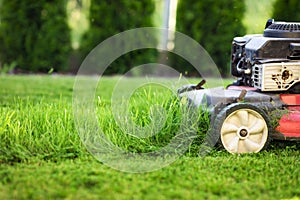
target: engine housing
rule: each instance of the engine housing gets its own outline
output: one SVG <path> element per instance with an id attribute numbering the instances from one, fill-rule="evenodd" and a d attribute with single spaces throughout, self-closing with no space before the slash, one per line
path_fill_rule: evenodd
<path id="1" fill-rule="evenodd" d="M 298 92 L 300 89 L 300 23 L 288 22 L 275 22 L 272 18 L 266 22 L 266 27 L 263 34 L 247 35 L 240 37 L 234 37 L 232 44 L 231 69 L 231 75 L 238 77 L 238 80 L 233 84 L 238 85 L 252 86 L 262 91 L 281 91 Z"/>

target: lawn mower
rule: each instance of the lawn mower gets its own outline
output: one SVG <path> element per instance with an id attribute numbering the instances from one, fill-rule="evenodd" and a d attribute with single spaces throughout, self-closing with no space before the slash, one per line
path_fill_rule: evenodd
<path id="1" fill-rule="evenodd" d="M 236 77 L 236 81 L 224 88 L 203 89 L 204 80 L 196 85 L 190 85 L 184 86 L 178 90 L 179 98 L 186 98 L 191 106 L 210 108 L 209 109 L 211 116 L 211 127 L 207 134 L 218 137 L 217 143 L 219 144 L 229 152 L 234 154 L 249 153 L 256 153 L 266 149 L 272 139 L 283 140 L 300 140 L 300 23 L 288 22 L 279 22 L 269 19 L 266 24 L 263 34 L 246 35 L 242 37 L 235 37 L 232 42 L 231 61 L 231 74 Z"/>

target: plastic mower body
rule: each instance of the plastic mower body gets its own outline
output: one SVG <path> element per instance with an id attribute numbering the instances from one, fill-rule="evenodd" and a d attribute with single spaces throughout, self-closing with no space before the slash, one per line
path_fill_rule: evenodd
<path id="1" fill-rule="evenodd" d="M 266 149 L 272 139 L 285 140 L 300 140 L 300 23 L 275 22 L 272 19 L 267 21 L 264 34 L 258 35 L 247 35 L 243 37 L 237 37 L 233 39 L 232 47 L 231 66 L 231 74 L 237 77 L 236 81 L 225 89 L 221 88 L 204 89 L 201 87 L 205 82 L 194 85 L 183 86 L 178 91 L 180 97 L 188 99 L 190 105 L 198 107 L 200 106 L 208 108 L 211 113 L 211 128 L 209 133 L 217 137 L 220 144 L 230 153 L 246 153 L 257 152 Z"/>

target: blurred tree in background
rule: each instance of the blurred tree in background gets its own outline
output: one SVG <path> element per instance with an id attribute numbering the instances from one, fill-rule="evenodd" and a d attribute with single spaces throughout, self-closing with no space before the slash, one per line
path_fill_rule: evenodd
<path id="1" fill-rule="evenodd" d="M 100 0 L 102 1 L 95 0 L 91 0 L 89 18 L 90 28 L 84 35 L 79 49 L 83 58 L 95 47 L 106 39 L 120 32 L 139 27 L 149 27 L 153 26 L 153 14 L 155 10 L 155 4 L 154 0 L 136 0 L 132 1 L 126 0 Z M 126 54 L 118 59 L 106 70 L 106 74 L 123 73 L 127 71 L 133 66 L 153 62 L 155 58 L 155 54 L 156 50 L 141 50 Z"/>
<path id="2" fill-rule="evenodd" d="M 2 0 L 0 8 L 1 21 L 0 28 L 0 60 L 2 64 L 10 64 L 15 62 L 18 68 L 25 71 L 42 72 L 46 72 L 52 69 L 59 71 L 66 70 L 68 66 L 67 63 L 71 49 L 70 30 L 67 24 L 66 7 L 66 1 L 56 0 L 41 0 L 37 1 L 31 0 L 22 1 L 12 0 Z"/>
<path id="3" fill-rule="evenodd" d="M 68 61 L 71 50 L 72 52 L 71 43 L 71 33 L 69 28 L 67 24 L 66 5 L 66 1 L 58 0 L 54 0 L 48 1 L 46 0 L 43 6 L 43 10 L 41 12 L 41 24 L 37 38 L 35 47 L 32 53 L 32 66 L 42 67 L 38 71 L 43 70 L 48 67 L 52 67 L 56 70 L 64 71 L 68 69 Z"/>
<path id="4" fill-rule="evenodd" d="M 273 18 L 278 21 L 285 21 L 296 22 L 296 21 L 300 22 L 300 14 L 299 10 L 300 6 L 300 1 L 298 0 L 276 0 L 274 4 L 273 14 Z"/>
<path id="5" fill-rule="evenodd" d="M 180 0 L 178 5 L 177 16 L 177 31 L 186 34 L 201 44 L 211 56 L 217 65 L 222 74 L 228 74 L 229 70 L 230 55 L 231 49 L 231 44 L 233 37 L 244 35 L 246 31 L 242 23 L 243 17 L 244 17 L 245 7 L 244 1 L 236 0 L 222 0 L 218 1 L 212 0 L 204 0 L 200 1 L 196 0 Z M 190 66 L 185 68 L 191 73 L 195 69 Z"/>

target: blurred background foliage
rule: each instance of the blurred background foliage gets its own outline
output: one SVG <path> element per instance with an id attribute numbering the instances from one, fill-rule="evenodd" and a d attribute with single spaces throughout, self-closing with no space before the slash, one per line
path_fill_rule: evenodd
<path id="1" fill-rule="evenodd" d="M 245 11 L 245 5 L 244 1 L 238 0 L 228 0 L 224 1 L 206 0 L 201 1 L 187 0 L 183 0 L 178 3 L 177 18 L 177 29 L 178 31 L 188 35 L 201 44 L 211 56 L 219 68 L 222 75 L 228 73 L 228 67 L 226 63 L 229 61 L 231 48 L 231 43 L 234 36 L 243 35 L 246 33 L 245 27 L 242 23 Z M 188 70 L 192 71 L 194 67 L 181 63 L 181 65 L 187 66 Z"/>
<path id="2" fill-rule="evenodd" d="M 53 68 L 57 71 L 63 71 L 68 70 L 68 58 L 71 51 L 71 40 L 70 36 L 71 32 L 67 22 L 66 5 L 66 1 L 56 0 L 41 0 L 37 1 L 31 0 L 22 1 L 12 0 L 2 0 L 0 8 L 0 63 L 10 65 L 16 63 L 17 70 L 35 72 L 46 72 Z"/>
<path id="3" fill-rule="evenodd" d="M 274 5 L 274 9 L 273 16 L 274 17 L 283 21 L 290 21 L 294 22 L 296 21 L 300 21 L 300 14 L 299 10 L 300 6 L 300 1 L 298 0 L 277 0 Z"/>
<path id="4" fill-rule="evenodd" d="M 48 72 L 75 73 L 86 55 L 97 45 L 110 36 L 129 29 L 141 27 L 163 27 L 164 3 L 168 0 L 103 0 L 99 1 L 93 0 L 41 0 L 37 1 L 29 0 L 24 1 L 10 0 L 0 0 L 0 70 L 12 73 L 43 73 Z M 253 33 L 262 33 L 267 19 L 272 17 L 276 20 L 291 21 L 300 21 L 300 15 L 296 9 L 300 7 L 300 1 L 294 0 L 223 0 L 219 1 L 209 0 L 178 0 L 177 9 L 176 30 L 190 36 L 201 44 L 210 54 L 224 76 L 228 75 L 231 44 L 233 37 Z M 179 71 L 191 76 L 196 75 L 195 69 L 182 59 L 166 52 L 158 52 L 153 49 L 142 51 L 134 51 L 119 58 L 107 69 L 106 74 L 121 74 L 138 65 L 147 63 L 160 62 L 165 63 L 168 59 L 168 64 Z"/>
<path id="5" fill-rule="evenodd" d="M 78 50 L 81 57 L 80 61 L 89 54 L 90 51 L 103 41 L 111 36 L 127 30 L 142 27 L 150 27 L 154 26 L 153 21 L 153 14 L 155 10 L 155 2 L 152 0 L 136 0 L 132 1 L 126 0 L 118 0 L 114 1 L 108 0 L 91 0 L 88 20 L 89 24 L 89 29 L 82 35 L 80 46 Z M 155 51 L 142 50 L 128 53 L 123 56 L 110 65 L 105 72 L 105 74 L 122 74 L 127 72 L 131 68 L 138 65 L 155 61 Z"/>

